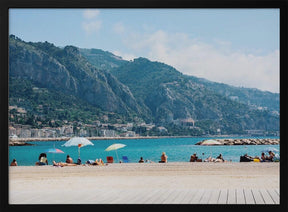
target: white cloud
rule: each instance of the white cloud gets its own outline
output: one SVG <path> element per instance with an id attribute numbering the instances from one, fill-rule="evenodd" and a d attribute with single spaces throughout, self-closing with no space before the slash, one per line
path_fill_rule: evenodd
<path id="1" fill-rule="evenodd" d="M 83 16 L 85 19 L 92 19 L 98 16 L 100 12 L 100 11 L 96 9 L 86 9 L 85 11 L 84 9 Z"/>
<path id="2" fill-rule="evenodd" d="M 118 34 L 123 34 L 125 32 L 125 28 L 123 24 L 124 23 L 119 22 L 115 24 L 114 23 L 113 30 L 114 32 Z"/>
<path id="3" fill-rule="evenodd" d="M 83 22 L 82 25 L 82 27 L 85 31 L 87 34 L 91 34 L 91 33 L 99 31 L 100 27 L 101 29 L 102 22 L 98 20 L 94 20 L 96 21 Z"/>
<path id="4" fill-rule="evenodd" d="M 161 61 L 173 66 L 178 70 L 186 74 L 205 78 L 212 81 L 238 86 L 256 88 L 273 92 L 279 92 L 279 50 L 275 50 L 275 51 L 265 55 L 257 55 L 240 51 L 236 51 L 231 48 L 231 43 L 224 41 L 215 40 L 213 44 L 208 44 L 199 40 L 190 38 L 187 34 L 179 33 L 170 34 L 162 30 L 158 30 L 152 34 L 145 34 L 131 33 L 123 39 L 125 44 L 138 55 L 142 55 L 152 60 Z"/>
<path id="5" fill-rule="evenodd" d="M 98 19 L 98 14 L 99 16 L 100 11 L 96 9 L 86 9 L 85 11 L 84 9 L 83 16 L 85 20 L 82 23 L 82 27 L 87 34 L 91 34 L 99 31 L 101 27 L 102 23 L 102 21 Z"/>

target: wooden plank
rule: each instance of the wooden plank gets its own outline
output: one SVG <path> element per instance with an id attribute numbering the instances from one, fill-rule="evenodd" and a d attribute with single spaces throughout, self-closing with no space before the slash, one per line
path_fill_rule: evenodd
<path id="1" fill-rule="evenodd" d="M 251 189 L 244 189 L 244 193 L 245 199 L 246 204 L 255 204 L 255 202 Z"/>
<path id="2" fill-rule="evenodd" d="M 274 189 L 274 190 L 278 195 L 279 197 L 280 195 L 279 189 Z"/>
<path id="3" fill-rule="evenodd" d="M 17 197 L 17 203 L 24 204 L 31 204 L 35 203 L 39 204 L 43 203 L 48 204 L 56 204 L 60 203 L 67 204 L 156 204 L 230 204 L 279 204 L 280 200 L 279 189 L 184 189 L 163 189 L 159 188 L 155 189 L 148 188 L 134 189 L 136 188 L 131 189 L 80 189 L 77 194 L 66 190 L 57 191 L 53 190 L 47 192 L 45 202 L 41 199 L 40 194 L 36 193 L 32 195 L 25 195 L 25 191 L 18 194 L 10 195 L 10 201 L 13 202 L 13 198 Z M 67 194 L 70 193 L 70 198 L 64 202 L 60 197 Z M 88 196 L 79 200 L 79 196 Z M 20 198 L 17 196 L 23 196 Z"/>
<path id="4" fill-rule="evenodd" d="M 111 197 L 111 191 L 110 191 L 106 189 L 87 189 L 82 193 L 81 194 L 81 199 L 79 199 L 79 194 L 78 196 L 77 192 L 71 192 L 71 193 L 73 196 L 73 201 L 70 203 L 73 204 L 104 204 L 102 203 L 106 200 L 107 202 Z M 67 195 L 69 195 L 68 193 Z"/>
<path id="5" fill-rule="evenodd" d="M 197 193 L 198 189 L 187 189 L 187 193 L 186 193 L 184 198 L 182 199 L 182 203 L 185 204 L 191 204 L 193 199 Z"/>
<path id="6" fill-rule="evenodd" d="M 212 193 L 212 190 L 210 189 L 205 189 L 203 194 L 200 200 L 199 199 L 199 204 L 208 204 L 210 197 Z"/>
<path id="7" fill-rule="evenodd" d="M 127 199 L 127 190 L 125 189 L 111 189 L 112 191 L 108 197 L 105 202 L 107 203 L 105 204 L 119 204 L 123 203 L 123 201 L 126 197 Z"/>
<path id="8" fill-rule="evenodd" d="M 116 199 L 114 198 L 119 198 L 119 197 L 121 194 L 121 190 L 119 189 L 104 189 L 103 192 L 99 193 L 97 198 L 95 198 L 95 201 L 100 204 L 112 204 L 112 201 Z"/>
<path id="9" fill-rule="evenodd" d="M 179 191 L 176 189 L 168 189 L 166 193 L 167 194 L 163 200 L 162 199 L 161 204 L 168 204 L 173 200 L 174 200 L 176 196 L 174 195 L 177 195 Z M 163 196 L 164 198 L 164 195 Z"/>
<path id="10" fill-rule="evenodd" d="M 138 195 L 139 191 L 138 189 L 124 189 L 123 192 L 119 198 L 115 198 L 116 202 L 115 200 L 113 203 L 120 204 L 128 204 L 132 203 L 134 197 Z"/>
<path id="11" fill-rule="evenodd" d="M 218 204 L 226 204 L 227 202 L 227 193 L 228 195 L 227 189 L 222 189 L 221 188 L 220 193 L 218 201 Z"/>
<path id="12" fill-rule="evenodd" d="M 152 189 L 148 188 L 150 189 L 141 189 L 141 191 L 137 194 L 135 195 L 138 195 L 133 198 L 131 198 L 131 201 L 133 201 L 133 204 L 149 204 L 149 198 L 151 198 L 154 192 L 155 194 L 157 190 L 158 189 Z"/>
<path id="13" fill-rule="evenodd" d="M 126 204 L 136 204 L 145 196 L 146 190 L 140 189 L 131 189 L 130 194 L 131 195 L 127 195 L 127 197 L 123 202 Z"/>
<path id="14" fill-rule="evenodd" d="M 235 189 L 228 189 L 227 200 L 227 204 L 236 204 L 236 193 Z"/>
<path id="15" fill-rule="evenodd" d="M 192 198 L 190 203 L 193 204 L 199 204 L 199 203 L 201 199 L 203 194 L 204 194 L 205 190 L 206 189 L 197 189 L 197 190 L 193 198 Z"/>
<path id="16" fill-rule="evenodd" d="M 277 193 L 276 189 L 269 189 L 268 191 L 275 204 L 279 204 L 280 202 L 280 198 L 279 193 Z"/>
<path id="17" fill-rule="evenodd" d="M 189 191 L 192 189 L 183 189 L 182 193 L 181 193 L 180 197 L 177 201 L 179 202 L 177 203 L 174 204 L 187 204 L 187 198 L 191 198 L 191 193 Z"/>
<path id="18" fill-rule="evenodd" d="M 266 189 L 262 189 L 258 190 L 260 191 L 266 205 L 267 204 L 275 204 L 275 203 L 269 194 Z"/>
<path id="19" fill-rule="evenodd" d="M 242 189 L 236 189 L 236 204 L 245 204 L 246 202 L 245 201 L 244 190 Z"/>
<path id="20" fill-rule="evenodd" d="M 149 193 L 148 193 L 146 197 L 143 199 L 143 203 L 145 204 L 149 204 L 153 203 L 153 202 L 156 198 L 158 195 L 162 193 L 161 189 L 154 189 Z"/>
<path id="21" fill-rule="evenodd" d="M 186 195 L 188 191 L 188 189 L 178 189 L 177 195 L 176 193 L 175 196 L 173 200 L 171 200 L 169 204 L 182 204 L 182 201 Z"/>
<path id="22" fill-rule="evenodd" d="M 257 189 L 253 189 L 251 190 L 255 201 L 255 204 L 265 204 L 264 200 L 259 190 Z"/>
<path id="23" fill-rule="evenodd" d="M 157 194 L 154 195 L 154 199 L 151 200 L 151 203 L 154 204 L 162 204 L 166 199 L 169 195 L 171 191 L 171 189 L 159 189 L 157 193 Z"/>
<path id="24" fill-rule="evenodd" d="M 171 202 L 173 202 L 178 195 L 179 193 L 180 195 L 180 193 L 179 189 L 169 189 L 169 191 L 170 191 L 168 196 L 166 198 L 162 203 L 165 204 L 171 204 Z"/>
<path id="25" fill-rule="evenodd" d="M 218 202 L 218 201 L 220 194 L 220 190 L 218 189 L 213 189 L 209 200 L 208 203 L 209 204 L 217 204 Z"/>

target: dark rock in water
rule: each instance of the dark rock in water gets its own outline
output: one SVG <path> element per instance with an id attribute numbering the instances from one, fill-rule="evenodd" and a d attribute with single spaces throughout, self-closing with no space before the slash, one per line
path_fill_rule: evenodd
<path id="1" fill-rule="evenodd" d="M 36 144 L 26 143 L 28 142 L 14 141 L 10 141 L 9 144 L 9 146 L 33 146 Z"/>

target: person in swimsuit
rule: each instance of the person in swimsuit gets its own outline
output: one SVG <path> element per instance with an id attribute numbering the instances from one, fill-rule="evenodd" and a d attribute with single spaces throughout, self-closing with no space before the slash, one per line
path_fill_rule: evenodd
<path id="1" fill-rule="evenodd" d="M 162 152 L 161 159 L 159 162 L 160 163 L 167 163 L 167 159 L 168 157 L 165 152 Z"/>

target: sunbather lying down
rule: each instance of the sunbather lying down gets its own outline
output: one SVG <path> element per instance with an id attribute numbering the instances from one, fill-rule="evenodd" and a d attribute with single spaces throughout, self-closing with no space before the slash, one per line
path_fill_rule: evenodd
<path id="1" fill-rule="evenodd" d="M 54 161 L 53 162 L 53 166 L 62 166 L 60 167 L 67 166 L 77 166 L 77 164 L 71 163 L 58 162 L 58 163 Z"/>
<path id="2" fill-rule="evenodd" d="M 88 160 L 86 163 L 86 164 L 91 165 L 105 165 L 102 159 L 100 157 L 99 161 L 97 158 L 95 161 L 92 160 Z"/>

